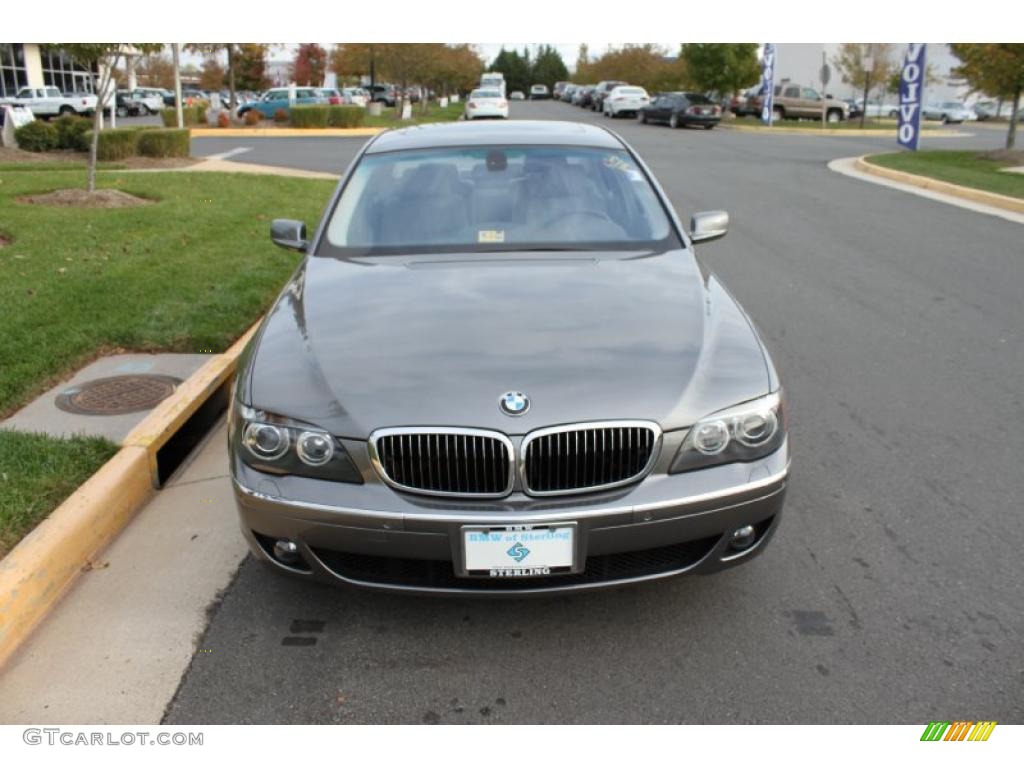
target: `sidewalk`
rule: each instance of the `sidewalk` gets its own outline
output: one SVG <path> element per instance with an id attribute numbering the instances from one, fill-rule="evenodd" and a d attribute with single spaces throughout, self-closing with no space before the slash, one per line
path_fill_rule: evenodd
<path id="1" fill-rule="evenodd" d="M 139 513 L 100 558 L 98 566 L 86 572 L 0 673 L 0 723 L 159 723 L 195 651 L 195 645 L 206 624 L 208 607 L 229 583 L 248 549 L 238 529 L 226 458 L 226 427 L 222 421 L 163 490 Z"/>

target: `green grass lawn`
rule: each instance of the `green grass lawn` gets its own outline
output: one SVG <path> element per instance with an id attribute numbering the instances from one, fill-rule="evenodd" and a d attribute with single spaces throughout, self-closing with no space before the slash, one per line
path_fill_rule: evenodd
<path id="1" fill-rule="evenodd" d="M 9 243 L 0 249 L 0 417 L 5 416 L 97 355 L 117 351 L 223 352 L 269 305 L 301 257 L 275 247 L 269 240 L 270 219 L 277 217 L 304 219 L 313 228 L 335 184 L 331 181 L 245 174 L 108 172 L 99 175 L 99 186 L 115 188 L 158 201 L 153 205 L 112 209 L 53 208 L 20 203 L 17 197 L 84 185 L 83 171 L 41 171 L 0 174 L 0 234 Z M 0 430 L 0 483 L 0 541 L 11 545 L 108 457 L 112 446 L 96 441 L 63 441 Z M 30 449 L 31 459 L 21 458 Z"/>
<path id="2" fill-rule="evenodd" d="M 66 440 L 58 440 L 44 435 L 4 431 L 0 431 L 0 557 L 4 556 L 27 533 L 118 451 L 118 446 L 102 438 L 88 437 L 76 437 Z"/>
<path id="3" fill-rule="evenodd" d="M 454 121 L 461 119 L 464 111 L 464 102 L 450 104 L 444 108 L 440 108 L 434 103 L 430 104 L 426 113 L 423 113 L 420 104 L 412 104 L 412 120 L 404 121 L 397 118 L 396 110 L 392 108 L 384 108 L 382 115 L 378 117 L 367 114 L 363 126 L 368 127 L 393 128 L 415 124 Z"/>
<path id="4" fill-rule="evenodd" d="M 974 151 L 936 151 L 901 152 L 869 156 L 865 159 L 871 163 L 891 169 L 924 176 L 964 186 L 1018 198 L 1024 198 L 1024 174 L 1008 173 L 999 169 L 1011 165 L 1024 165 L 1024 152 L 1019 159 L 1008 158 L 996 159 Z"/>

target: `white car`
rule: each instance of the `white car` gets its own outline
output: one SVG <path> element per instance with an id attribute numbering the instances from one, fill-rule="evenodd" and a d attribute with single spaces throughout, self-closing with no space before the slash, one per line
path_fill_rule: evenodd
<path id="1" fill-rule="evenodd" d="M 932 120 L 940 120 L 944 123 L 961 123 L 967 121 L 973 121 L 977 120 L 977 115 L 971 110 L 966 107 L 962 102 L 951 101 L 927 105 L 922 111 L 922 115 L 925 119 Z"/>
<path id="2" fill-rule="evenodd" d="M 864 113 L 866 117 L 873 118 L 897 118 L 899 111 L 899 107 L 895 104 L 886 104 L 876 99 L 871 99 L 866 102 L 866 107 L 863 99 L 857 99 L 856 104 Z"/>
<path id="3" fill-rule="evenodd" d="M 542 84 L 536 84 L 531 86 L 530 91 L 530 100 L 541 100 L 550 98 L 549 90 L 547 86 Z"/>
<path id="4" fill-rule="evenodd" d="M 165 89 L 138 87 L 131 92 L 130 96 L 133 100 L 141 103 L 145 108 L 148 113 L 153 114 L 163 109 L 167 104 L 166 97 L 171 96 L 171 105 L 173 105 L 173 93 Z"/>
<path id="5" fill-rule="evenodd" d="M 366 108 L 369 99 L 368 95 L 362 88 L 350 87 L 342 88 L 342 96 L 344 103 Z"/>
<path id="6" fill-rule="evenodd" d="M 516 91 L 512 91 L 509 95 L 509 100 L 515 100 L 520 101 L 525 100 L 525 96 L 523 92 L 518 90 Z"/>
<path id="7" fill-rule="evenodd" d="M 8 103 L 28 107 L 35 117 L 46 118 L 68 114 L 76 114 L 83 115 L 93 113 L 97 106 L 97 96 L 89 94 L 64 95 L 58 88 L 48 86 L 40 88 L 23 88 L 18 91 L 14 99 L 8 99 L 1 103 Z"/>
<path id="8" fill-rule="evenodd" d="M 622 115 L 636 116 L 641 110 L 649 105 L 650 99 L 645 89 L 639 86 L 621 85 L 612 89 L 604 99 L 602 109 L 604 115 L 613 118 Z"/>
<path id="9" fill-rule="evenodd" d="M 510 116 L 508 102 L 500 90 L 492 89 L 478 89 L 471 92 L 466 104 L 463 118 L 470 121 L 479 118 L 502 118 L 506 119 Z"/>

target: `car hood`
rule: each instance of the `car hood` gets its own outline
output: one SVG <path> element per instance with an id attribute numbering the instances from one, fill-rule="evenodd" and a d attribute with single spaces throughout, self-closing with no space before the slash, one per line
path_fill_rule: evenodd
<path id="1" fill-rule="evenodd" d="M 240 382 L 239 397 L 253 407 L 315 424 L 344 437 L 364 439 L 376 428 L 400 426 L 459 426 L 496 429 L 514 435 L 552 424 L 618 419 L 649 419 L 666 430 L 687 426 L 709 413 L 769 392 L 769 362 L 746 316 L 714 276 L 703 273 L 689 251 L 677 250 L 653 254 L 472 254 L 362 259 L 307 258 L 264 321 Z M 512 418 L 499 410 L 499 396 L 508 391 L 524 392 L 532 403 L 526 414 Z"/>

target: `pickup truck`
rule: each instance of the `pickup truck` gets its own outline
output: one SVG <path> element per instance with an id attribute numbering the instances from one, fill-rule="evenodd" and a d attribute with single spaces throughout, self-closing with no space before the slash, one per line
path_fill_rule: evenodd
<path id="1" fill-rule="evenodd" d="M 38 118 L 48 118 L 68 114 L 74 114 L 85 115 L 94 113 L 97 105 L 97 96 L 90 94 L 63 95 L 58 88 L 49 86 L 40 88 L 25 87 L 19 90 L 14 98 L 5 100 L 1 104 L 9 104 L 29 107 L 34 115 Z"/>

